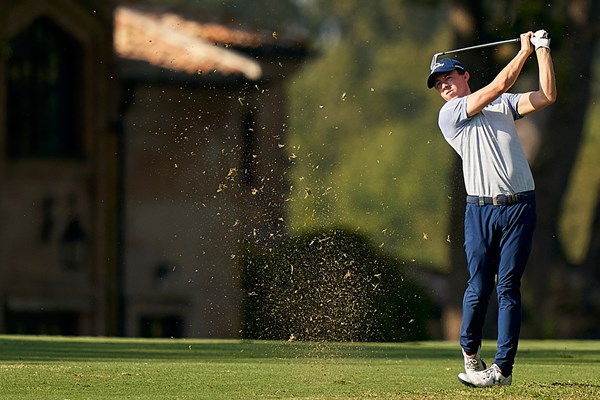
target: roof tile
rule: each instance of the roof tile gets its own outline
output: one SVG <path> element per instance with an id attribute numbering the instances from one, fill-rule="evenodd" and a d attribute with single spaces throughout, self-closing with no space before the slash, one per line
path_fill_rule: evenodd
<path id="1" fill-rule="evenodd" d="M 118 56 L 125 59 L 143 61 L 156 66 L 190 74 L 215 72 L 226 75 L 242 75 L 253 80 L 260 78 L 262 71 L 259 63 L 254 59 L 232 48 L 258 48 L 262 46 L 274 45 L 275 38 L 270 35 L 230 28 L 216 23 L 205 23 L 185 18 L 177 14 L 168 12 L 153 12 L 120 5 L 114 12 L 114 47 Z"/>

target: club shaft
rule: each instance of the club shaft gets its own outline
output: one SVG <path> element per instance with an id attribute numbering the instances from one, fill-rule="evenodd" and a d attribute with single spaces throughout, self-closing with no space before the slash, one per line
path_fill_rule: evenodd
<path id="1" fill-rule="evenodd" d="M 489 43 L 477 45 L 472 46 L 458 49 L 450 50 L 440 53 L 437 55 L 442 55 L 455 53 L 465 51 L 471 50 L 488 47 L 504 44 L 508 43 L 519 42 L 521 38 L 515 38 L 517 39 L 512 39 L 500 41 Z"/>

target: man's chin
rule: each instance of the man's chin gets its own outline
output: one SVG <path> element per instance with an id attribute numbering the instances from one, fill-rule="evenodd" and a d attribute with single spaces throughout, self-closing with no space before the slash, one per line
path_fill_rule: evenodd
<path id="1" fill-rule="evenodd" d="M 451 100 L 456 97 L 456 94 L 451 92 L 452 93 L 447 93 L 442 96 L 444 100 L 448 101 Z"/>

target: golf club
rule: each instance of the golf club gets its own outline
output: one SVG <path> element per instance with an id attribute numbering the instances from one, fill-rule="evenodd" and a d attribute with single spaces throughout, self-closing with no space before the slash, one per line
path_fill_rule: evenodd
<path id="1" fill-rule="evenodd" d="M 515 38 L 517 39 L 512 39 L 500 41 L 484 44 L 478 45 L 457 49 L 436 53 L 433 55 L 430 67 L 432 71 L 438 57 L 442 55 L 451 54 L 471 50 L 488 47 L 515 42 L 519 42 L 521 38 Z"/>

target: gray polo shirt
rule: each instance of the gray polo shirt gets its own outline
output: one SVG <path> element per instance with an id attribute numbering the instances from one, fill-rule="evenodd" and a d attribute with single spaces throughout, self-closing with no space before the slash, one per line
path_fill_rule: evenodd
<path id="1" fill-rule="evenodd" d="M 446 140 L 462 158 L 463 173 L 467 194 L 479 196 L 494 196 L 500 194 L 512 194 L 536 189 L 533 177 L 518 137 L 514 121 L 521 117 L 516 110 L 520 95 L 505 93 L 492 102 L 477 114 L 469 118 L 466 109 L 466 97 L 455 98 L 447 102 L 440 110 L 438 124 Z"/>

